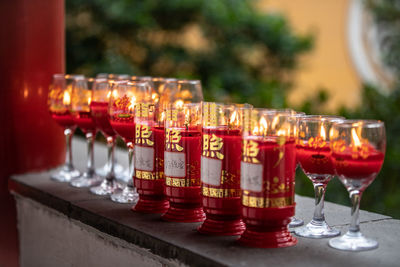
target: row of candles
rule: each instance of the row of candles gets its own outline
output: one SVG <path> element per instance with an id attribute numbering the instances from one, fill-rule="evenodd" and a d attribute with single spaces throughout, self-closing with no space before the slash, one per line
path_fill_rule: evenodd
<path id="1" fill-rule="evenodd" d="M 295 175 L 296 165 L 300 166 L 313 183 L 316 196 L 316 205 L 311 223 L 294 229 L 296 235 L 313 238 L 337 237 L 341 232 L 326 223 L 323 210 L 325 190 L 329 182 L 336 174 L 349 192 L 352 203 L 352 218 L 349 230 L 345 235 L 329 240 L 329 246 L 344 250 L 364 250 L 376 248 L 378 243 L 360 234 L 358 215 L 361 194 L 379 172 L 383 163 L 386 142 L 384 123 L 380 121 L 348 120 L 338 116 L 308 115 L 291 110 L 259 109 L 247 104 L 226 104 L 203 101 L 200 81 L 162 78 L 99 74 L 96 78 L 86 78 L 81 75 L 55 74 L 49 92 L 49 108 L 54 120 L 64 127 L 67 143 L 67 155 L 65 164 L 60 171 L 51 176 L 54 180 L 71 183 L 74 187 L 89 187 L 91 193 L 99 195 L 110 195 L 113 201 L 125 203 L 135 203 L 131 210 L 147 213 L 160 213 L 163 220 L 177 222 L 204 222 L 198 229 L 200 233 L 212 235 L 240 235 L 238 241 L 241 245 L 256 247 L 284 247 L 296 245 L 297 240 L 288 229 L 288 223 L 296 224 L 294 194 Z M 82 175 L 73 168 L 71 149 L 71 137 L 77 125 L 85 133 L 88 143 L 88 156 L 87 169 Z M 121 137 L 127 145 L 129 158 L 129 174 L 124 186 L 117 180 L 115 172 L 114 149 L 117 134 Z M 108 146 L 108 162 L 107 173 L 103 176 L 97 175 L 94 169 L 93 142 L 98 129 L 106 137 Z"/>

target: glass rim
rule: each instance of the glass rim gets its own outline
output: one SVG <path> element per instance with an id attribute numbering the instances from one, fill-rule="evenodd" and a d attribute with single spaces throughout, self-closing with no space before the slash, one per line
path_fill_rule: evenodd
<path id="1" fill-rule="evenodd" d="M 184 84 L 199 85 L 201 84 L 201 81 L 199 80 L 193 79 L 195 80 L 187 79 L 178 79 L 177 82 L 179 84 Z"/>
<path id="2" fill-rule="evenodd" d="M 346 120 L 346 118 L 341 116 L 331 115 L 299 115 L 300 123 L 305 121 L 308 122 L 318 122 L 322 121 L 333 122 L 341 122 Z M 296 117 L 296 114 L 295 115 Z"/>
<path id="3" fill-rule="evenodd" d="M 360 119 L 348 119 L 350 120 L 346 120 L 339 122 L 335 122 L 334 125 L 335 128 L 356 128 L 360 127 L 365 128 L 375 128 L 384 127 L 384 122 L 380 120 L 372 120 L 368 119 L 364 120 Z"/>

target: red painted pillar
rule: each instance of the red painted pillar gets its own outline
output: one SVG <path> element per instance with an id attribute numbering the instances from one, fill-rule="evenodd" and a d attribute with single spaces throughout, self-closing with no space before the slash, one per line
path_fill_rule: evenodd
<path id="1" fill-rule="evenodd" d="M 7 180 L 12 174 L 45 169 L 59 165 L 63 162 L 65 147 L 62 131 L 51 119 L 47 110 L 47 99 L 48 87 L 53 73 L 63 73 L 65 68 L 64 43 L 64 0 L 14 0 L 0 2 L 0 162 L 0 265 L 9 266 L 18 266 L 18 248 L 15 209 L 15 204 L 7 189 Z"/>

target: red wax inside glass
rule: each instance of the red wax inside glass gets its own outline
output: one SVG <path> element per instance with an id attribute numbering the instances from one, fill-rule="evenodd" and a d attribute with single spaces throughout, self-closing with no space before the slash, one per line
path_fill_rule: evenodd
<path id="1" fill-rule="evenodd" d="M 92 101 L 90 105 L 91 112 L 92 116 L 97 128 L 102 132 L 104 136 L 114 136 L 115 134 L 114 130 L 113 130 L 109 120 L 108 111 L 108 102 L 102 102 Z"/>
<path id="2" fill-rule="evenodd" d="M 84 112 L 80 111 L 82 112 L 78 112 L 74 115 L 73 120 L 78 127 L 85 133 L 90 132 L 95 132 L 96 128 L 96 126 L 92 118 L 92 116 L 90 112 Z"/>
<path id="3" fill-rule="evenodd" d="M 188 129 L 167 129 L 167 142 L 165 148 L 166 155 L 164 159 L 165 169 L 165 176 L 166 182 L 165 193 L 170 202 L 170 209 L 163 215 L 163 219 L 170 221 L 185 222 L 194 222 L 203 221 L 205 216 L 201 204 L 200 168 L 201 146 L 201 133 L 196 126 Z"/>
<path id="4" fill-rule="evenodd" d="M 123 119 L 112 117 L 110 120 L 111 125 L 117 134 L 121 136 L 124 140 L 126 142 L 133 142 L 135 137 L 135 125 L 134 121 L 133 116 L 129 118 L 123 118 Z"/>
<path id="5" fill-rule="evenodd" d="M 139 194 L 139 200 L 137 204 L 133 209 L 137 211 L 151 213 L 164 213 L 168 208 L 169 204 L 164 194 L 165 181 L 164 176 L 164 152 L 165 138 L 164 127 L 150 127 L 143 125 L 136 124 L 135 133 L 138 129 L 142 132 L 135 134 L 137 135 L 135 145 L 135 162 L 139 161 L 145 156 L 145 161 L 144 166 L 153 166 L 152 170 L 148 171 L 140 169 L 137 163 L 135 165 L 135 177 L 134 182 Z M 137 151 L 144 149 L 150 149 L 154 154 L 151 159 L 146 156 L 144 155 L 149 152 L 142 152 L 141 156 Z M 149 129 L 143 132 L 144 128 Z M 152 161 L 151 163 L 146 161 Z"/>
<path id="6" fill-rule="evenodd" d="M 241 244 L 254 247 L 284 247 L 296 245 L 297 241 L 290 233 L 286 227 L 294 213 L 294 181 L 296 162 L 296 151 L 294 139 L 290 139 L 280 143 L 279 138 L 255 139 L 246 139 L 247 142 L 254 142 L 250 147 L 256 147 L 259 149 L 256 157 L 252 157 L 244 155 L 242 167 L 246 165 L 246 171 L 253 169 L 247 176 L 243 178 L 246 185 L 242 185 L 242 213 L 243 219 L 246 224 L 246 229 L 239 240 Z M 258 168 L 262 166 L 262 171 Z M 240 171 L 245 172 L 244 168 Z"/>
<path id="7" fill-rule="evenodd" d="M 203 128 L 203 135 L 205 134 L 209 135 L 210 142 L 212 142 L 211 138 L 214 135 L 220 138 L 223 144 L 221 150 L 219 151 L 212 150 L 210 145 L 208 150 L 210 153 L 214 152 L 214 153 L 218 152 L 223 154 L 220 185 L 217 186 L 203 183 L 203 187 L 223 189 L 232 189 L 232 193 L 236 190 L 237 194 L 233 193 L 231 196 L 217 197 L 203 197 L 203 203 L 204 209 L 207 214 L 226 214 L 235 215 L 240 214 L 240 167 L 242 148 L 242 142 L 241 131 L 237 129 L 233 129 L 219 128 L 215 129 L 211 128 Z M 211 157 L 217 159 L 219 158 Z"/>
<path id="8" fill-rule="evenodd" d="M 331 150 L 328 144 L 321 147 L 316 148 L 305 145 L 297 145 L 296 148 L 297 159 L 305 173 L 308 174 L 334 175 L 334 168 L 331 159 Z"/>
<path id="9" fill-rule="evenodd" d="M 51 110 L 50 114 L 51 112 L 52 119 L 56 121 L 59 125 L 65 128 L 70 128 L 75 125 L 71 114 L 69 111 L 59 112 L 52 112 Z"/>
<path id="10" fill-rule="evenodd" d="M 372 148 L 373 150 L 369 152 L 369 155 L 365 157 L 357 156 L 348 152 L 340 153 L 333 153 L 332 157 L 336 170 L 337 175 L 342 176 L 353 179 L 374 179 L 379 172 L 382 166 L 384 159 L 384 155 L 383 153 Z"/>
<path id="11" fill-rule="evenodd" d="M 206 219 L 199 229 L 199 233 L 215 235 L 239 235 L 244 232 L 245 226 L 241 218 L 241 208 L 240 197 L 241 193 L 240 186 L 240 171 L 242 148 L 242 142 L 241 131 L 238 129 L 229 129 L 225 127 L 217 128 L 203 128 L 202 132 L 203 136 L 203 159 L 205 166 L 202 166 L 203 177 L 202 182 L 203 208 L 206 214 Z M 213 163 L 220 161 L 221 169 L 212 169 L 211 173 L 218 173 L 217 179 L 208 177 L 210 174 L 208 170 L 215 167 Z"/>

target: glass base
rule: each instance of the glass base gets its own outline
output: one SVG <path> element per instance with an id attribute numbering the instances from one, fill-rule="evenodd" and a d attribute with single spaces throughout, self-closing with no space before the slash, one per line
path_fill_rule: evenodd
<path id="1" fill-rule="evenodd" d="M 116 162 L 115 163 L 114 168 L 114 172 L 117 178 L 123 180 L 125 170 L 123 166 L 120 164 Z M 105 165 L 99 168 L 95 171 L 97 175 L 104 177 L 106 176 L 109 170 L 109 167 L 107 163 Z"/>
<path id="2" fill-rule="evenodd" d="M 112 201 L 119 203 L 137 203 L 139 199 L 139 196 L 137 192 L 136 193 L 136 189 L 130 186 L 126 186 L 123 190 L 117 193 L 113 193 L 110 198 L 111 198 Z"/>
<path id="3" fill-rule="evenodd" d="M 62 182 L 69 182 L 74 179 L 80 176 L 80 172 L 74 168 L 70 168 L 63 166 L 58 172 L 51 175 L 51 179 L 55 181 Z"/>
<path id="4" fill-rule="evenodd" d="M 361 232 L 352 232 L 348 231 L 346 234 L 340 237 L 334 238 L 329 241 L 329 246 L 336 249 L 340 250 L 351 251 L 363 251 L 370 250 L 378 248 L 378 242 L 374 240 L 370 239 L 367 238 L 362 235 Z"/>
<path id="5" fill-rule="evenodd" d="M 291 219 L 291 220 L 288 226 L 289 226 L 289 228 L 299 227 L 300 226 L 304 225 L 304 221 L 301 219 L 299 219 L 293 216 Z"/>
<path id="6" fill-rule="evenodd" d="M 87 187 L 98 186 L 102 181 L 104 179 L 94 173 L 90 174 L 86 172 L 82 174 L 82 175 L 71 181 L 70 185 L 74 187 L 82 188 Z"/>
<path id="7" fill-rule="evenodd" d="M 305 226 L 295 229 L 295 234 L 302 237 L 311 238 L 323 238 L 334 237 L 340 235 L 340 230 L 339 230 L 335 228 L 331 228 L 325 221 L 320 222 L 312 220 L 312 221 Z"/>
<path id="8" fill-rule="evenodd" d="M 110 195 L 114 193 L 119 187 L 119 185 L 115 180 L 115 179 L 110 180 L 104 179 L 102 183 L 98 186 L 92 187 L 90 188 L 90 192 L 96 195 Z"/>

